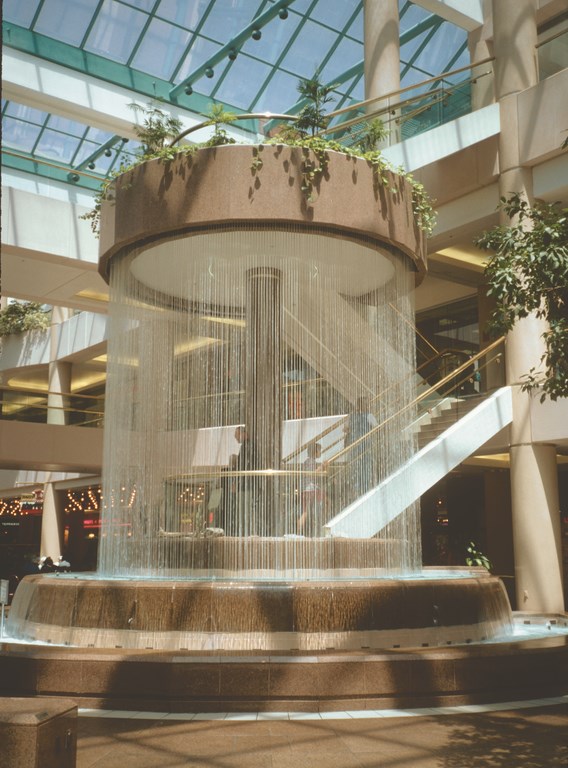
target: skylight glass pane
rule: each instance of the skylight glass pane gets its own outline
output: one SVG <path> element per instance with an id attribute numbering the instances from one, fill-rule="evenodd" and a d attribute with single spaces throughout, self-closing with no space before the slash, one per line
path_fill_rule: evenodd
<path id="1" fill-rule="evenodd" d="M 100 145 L 98 143 L 86 141 L 83 141 L 74 159 L 74 165 L 76 166 L 80 165 L 83 161 L 99 149 Z"/>
<path id="2" fill-rule="evenodd" d="M 89 127 L 87 134 L 87 139 L 99 145 L 106 143 L 112 136 L 110 132 L 99 129 L 95 127 Z"/>
<path id="3" fill-rule="evenodd" d="M 31 152 L 41 130 L 41 126 L 32 125 L 12 118 L 6 115 L 2 121 L 2 141 L 5 146 L 27 152 Z"/>
<path id="4" fill-rule="evenodd" d="M 270 68 L 265 64 L 251 60 L 245 56 L 239 56 L 233 64 L 229 74 L 224 80 L 215 94 L 216 98 L 224 102 L 243 109 L 248 109 L 255 94 L 270 72 Z"/>
<path id="5" fill-rule="evenodd" d="M 45 129 L 35 150 L 35 154 L 38 155 L 55 159 L 69 164 L 80 142 L 77 138 L 67 136 L 56 131 Z"/>
<path id="6" fill-rule="evenodd" d="M 70 2 L 66 0 L 44 0 L 39 16 L 34 26 L 34 31 L 67 43 L 74 46 L 80 45 L 98 4 L 97 0 L 74 0 Z"/>
<path id="7" fill-rule="evenodd" d="M 354 64 L 358 63 L 363 61 L 364 54 L 363 45 L 357 43 L 347 38 L 342 38 L 332 56 L 321 72 L 321 78 L 323 83 L 333 83 L 335 78 L 341 75 Z"/>
<path id="8" fill-rule="evenodd" d="M 147 11 L 151 11 L 155 3 L 155 0 L 120 0 L 125 4 L 141 10 Z"/>
<path id="9" fill-rule="evenodd" d="M 363 41 L 364 31 L 363 11 L 361 10 L 347 31 L 347 34 L 357 40 Z"/>
<path id="10" fill-rule="evenodd" d="M 298 77 L 290 74 L 282 70 L 277 70 L 272 77 L 267 88 L 261 95 L 259 100 L 254 106 L 254 110 L 258 112 L 269 111 L 275 113 L 286 113 L 289 108 L 295 104 L 298 99 L 297 87 Z"/>
<path id="11" fill-rule="evenodd" d="M 209 13 L 200 31 L 205 36 L 224 43 L 230 40 L 253 20 L 259 5 L 259 0 L 215 0 Z"/>
<path id="12" fill-rule="evenodd" d="M 153 19 L 145 33 L 142 41 L 131 63 L 133 67 L 166 80 L 169 80 L 172 73 L 177 65 L 189 42 L 191 33 L 160 20 Z"/>
<path id="13" fill-rule="evenodd" d="M 401 33 L 402 33 L 417 25 L 431 15 L 430 13 L 416 4 L 412 3 L 407 10 L 401 22 Z"/>
<path id="14" fill-rule="evenodd" d="M 121 63 L 126 63 L 136 43 L 147 17 L 141 12 L 128 7 L 112 0 L 105 0 L 94 24 L 84 48 L 87 50 Z"/>
<path id="15" fill-rule="evenodd" d="M 6 114 L 16 118 L 41 125 L 43 125 L 48 117 L 48 113 L 34 108 L 11 101 L 8 104 L 6 108 Z"/>
<path id="16" fill-rule="evenodd" d="M 295 1 L 290 8 L 291 11 L 295 11 L 298 13 L 306 13 L 312 4 L 314 0 L 295 0 Z M 328 4 L 331 0 L 317 0 L 320 4 L 324 5 Z"/>
<path id="17" fill-rule="evenodd" d="M 313 19 L 341 31 L 351 16 L 361 4 L 361 0 L 343 0 L 339 3 L 320 0 L 310 15 Z"/>
<path id="18" fill-rule="evenodd" d="M 289 14 L 289 18 L 283 21 L 278 18 L 274 19 L 261 30 L 262 36 L 260 40 L 253 40 L 251 36 L 242 47 L 243 52 L 247 53 L 268 63 L 273 64 L 277 61 L 288 44 L 292 36 L 300 24 L 302 20 L 298 15 Z"/>
<path id="19" fill-rule="evenodd" d="M 320 66 L 324 57 L 336 41 L 338 37 L 336 33 L 308 20 L 303 26 L 283 61 L 283 66 L 292 72 L 296 72 L 302 77 L 311 77 Z"/>
<path id="20" fill-rule="evenodd" d="M 218 50 L 220 46 L 204 38 L 198 36 L 193 43 L 178 73 L 175 78 L 175 82 L 179 82 L 185 79 L 189 73 L 196 69 L 207 60 Z M 199 87 L 195 89 L 201 93 L 202 80 L 199 80 Z"/>
<path id="21" fill-rule="evenodd" d="M 185 28 L 195 30 L 205 10 L 205 3 L 189 2 L 186 0 L 161 0 L 156 12 L 156 16 L 175 23 Z"/>
<path id="22" fill-rule="evenodd" d="M 456 27 L 444 24 L 415 59 L 413 65 L 416 69 L 428 72 L 432 75 L 443 72 L 452 53 L 458 49 L 465 38 L 466 33 Z M 405 46 L 401 49 L 401 57 L 408 61 L 417 47 L 415 40 L 411 45 Z M 419 46 L 427 32 L 417 38 Z"/>
<path id="23" fill-rule="evenodd" d="M 354 79 L 350 88 L 346 91 L 349 95 L 349 100 L 355 103 L 363 101 L 365 97 L 364 88 L 364 77 L 361 75 Z"/>
<path id="24" fill-rule="evenodd" d="M 33 19 L 39 4 L 39 0 L 25 0 L 25 3 L 21 0 L 5 0 L 2 4 L 2 13 L 4 21 L 13 23 L 24 27 L 28 27 Z"/>
<path id="25" fill-rule="evenodd" d="M 47 126 L 50 129 L 70 134 L 77 137 L 83 137 L 87 127 L 84 123 L 79 123 L 70 119 L 55 115 L 50 115 Z"/>

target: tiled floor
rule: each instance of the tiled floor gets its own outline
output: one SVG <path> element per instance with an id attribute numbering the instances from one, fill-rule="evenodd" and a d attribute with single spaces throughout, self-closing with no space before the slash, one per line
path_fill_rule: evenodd
<path id="1" fill-rule="evenodd" d="M 297 713 L 181 714 L 80 710 L 77 768 L 568 768 L 568 696 L 538 701 L 432 709 L 323 713 Z"/>

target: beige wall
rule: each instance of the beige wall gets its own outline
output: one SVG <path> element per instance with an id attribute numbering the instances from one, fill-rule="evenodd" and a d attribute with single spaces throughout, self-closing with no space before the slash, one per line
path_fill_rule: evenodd
<path id="1" fill-rule="evenodd" d="M 3 420 L 0 432 L 0 467 L 8 469 L 17 469 L 21 467 L 38 470 L 95 473 L 100 473 L 102 464 L 103 430 L 94 428 L 27 423 Z"/>

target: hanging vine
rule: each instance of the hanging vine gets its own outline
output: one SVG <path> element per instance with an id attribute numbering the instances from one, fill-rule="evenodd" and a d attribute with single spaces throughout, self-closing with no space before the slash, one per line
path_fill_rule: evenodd
<path id="1" fill-rule="evenodd" d="M 417 225 L 427 236 L 431 235 L 435 226 L 436 217 L 432 202 L 423 185 L 401 168 L 393 168 L 375 147 L 377 142 L 385 136 L 385 130 L 380 121 L 372 120 L 362 132 L 355 146 L 348 147 L 335 140 L 316 135 L 307 135 L 326 122 L 321 108 L 328 101 L 331 88 L 327 88 L 314 110 L 304 109 L 297 120 L 291 125 L 284 126 L 277 136 L 266 141 L 267 145 L 281 144 L 302 149 L 303 157 L 301 168 L 301 190 L 307 202 L 312 205 L 316 200 L 322 180 L 328 173 L 330 151 L 364 159 L 372 166 L 376 188 L 388 186 L 392 195 L 400 194 L 398 187 L 392 183 L 392 174 L 404 179 L 412 186 L 412 206 Z M 209 120 L 205 123 L 214 127 L 213 135 L 206 141 L 195 145 L 171 143 L 180 131 L 181 124 L 162 110 L 152 105 L 145 107 L 134 105 L 135 110 L 144 116 L 140 125 L 132 126 L 143 147 L 131 164 L 123 164 L 101 183 L 101 187 L 95 196 L 93 208 L 81 217 L 89 221 L 95 235 L 99 235 L 101 210 L 103 201 L 114 201 L 114 183 L 117 177 L 149 160 L 157 159 L 167 163 L 179 156 L 191 156 L 201 148 L 213 147 L 236 143 L 223 126 L 236 120 L 237 116 L 224 110 L 221 105 L 213 105 L 209 112 Z M 264 167 L 261 155 L 263 144 L 254 146 L 251 170 L 255 175 Z M 310 83 L 315 89 L 318 83 L 311 79 Z"/>

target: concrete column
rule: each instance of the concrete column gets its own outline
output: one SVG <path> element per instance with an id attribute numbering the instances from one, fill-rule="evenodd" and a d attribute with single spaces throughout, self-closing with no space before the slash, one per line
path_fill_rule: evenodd
<path id="1" fill-rule="evenodd" d="M 137 373 L 137 390 L 138 402 L 134 417 L 133 440 L 138 441 L 139 475 L 134 482 L 138 490 L 136 511 L 132 516 L 132 538 L 154 535 L 160 527 L 173 532 L 180 531 L 179 508 L 174 504 L 169 504 L 166 511 L 164 507 L 164 478 L 168 473 L 166 467 L 171 458 L 167 456 L 161 437 L 175 421 L 173 410 L 173 380 L 175 329 L 171 323 L 159 323 L 151 316 L 148 321 L 142 320 L 138 332 L 139 367 Z"/>
<path id="2" fill-rule="evenodd" d="M 494 46 L 492 36 L 491 0 L 484 0 L 484 24 L 468 34 L 468 45 L 471 62 L 481 61 L 494 55 Z M 471 74 L 473 79 L 471 91 L 472 110 L 476 110 L 495 102 L 494 77 L 494 66 L 491 62 L 472 69 Z"/>
<path id="3" fill-rule="evenodd" d="M 400 38 L 398 0 L 364 0 L 364 65 L 365 99 L 377 97 L 400 89 Z M 400 128 L 393 118 L 386 126 L 390 129 L 389 144 L 395 143 L 400 140 Z M 368 109 L 370 113 L 382 107 L 399 104 L 400 98 L 397 94 L 394 98 L 385 101 L 379 100 L 370 105 Z M 395 118 L 396 110 L 389 116 Z"/>
<path id="4" fill-rule="evenodd" d="M 72 367 L 71 363 L 57 360 L 58 352 L 59 325 L 71 316 L 71 310 L 61 307 L 53 307 L 52 312 L 50 334 L 50 361 L 48 371 L 47 423 L 64 425 L 69 423 L 69 413 L 66 409 L 70 406 L 69 395 L 71 391 L 72 373 Z"/>
<path id="5" fill-rule="evenodd" d="M 247 337 L 245 390 L 246 394 L 246 425 L 255 443 L 260 468 L 280 468 L 281 457 L 282 387 L 282 362 L 281 347 L 282 325 L 281 273 L 278 269 L 261 267 L 249 270 L 247 277 Z"/>
<path id="6" fill-rule="evenodd" d="M 259 469 L 280 469 L 282 437 L 282 351 L 281 347 L 282 331 L 282 276 L 280 270 L 269 267 L 260 267 L 247 271 L 247 325 L 245 381 L 245 414 L 246 428 L 254 444 Z M 257 484 L 259 489 L 257 507 L 259 515 L 263 519 L 257 533 L 268 535 L 277 531 L 275 491 L 273 484 L 264 479 Z"/>
<path id="7" fill-rule="evenodd" d="M 495 61 L 495 83 L 496 93 L 499 99 L 513 93 L 517 93 L 537 83 L 537 55 L 535 46 L 537 41 L 536 0 L 492 0 Z"/>
<path id="8" fill-rule="evenodd" d="M 556 454 L 553 446 L 533 445 L 530 418 L 530 395 L 521 391 L 522 377 L 533 367 L 538 367 L 544 350 L 542 334 L 545 329 L 543 322 L 532 316 L 518 322 L 506 338 L 506 382 L 513 387 L 513 423 L 511 429 L 511 492 L 517 604 L 518 610 L 553 612 L 563 610 L 560 521 Z M 499 147 L 500 173 L 500 195 L 508 197 L 512 191 L 520 193 L 530 201 L 533 197 L 531 168 L 522 166 L 519 151 L 517 111 L 517 93 L 537 83 L 536 48 L 536 0 L 492 0 L 495 52 L 495 84 L 500 106 L 501 128 Z M 510 225 L 509 221 L 502 213 L 501 224 Z"/>
<path id="9" fill-rule="evenodd" d="M 69 394 L 71 390 L 72 374 L 72 364 L 68 362 L 54 361 L 49 363 L 48 375 L 47 423 L 64 425 L 69 423 L 69 409 L 71 405 Z"/>
<path id="10" fill-rule="evenodd" d="M 62 510 L 58 508 L 58 500 L 56 492 L 51 481 L 44 484 L 42 521 L 40 547 L 40 557 L 51 557 L 56 563 L 62 553 L 63 530 L 62 517 L 63 519 Z"/>

